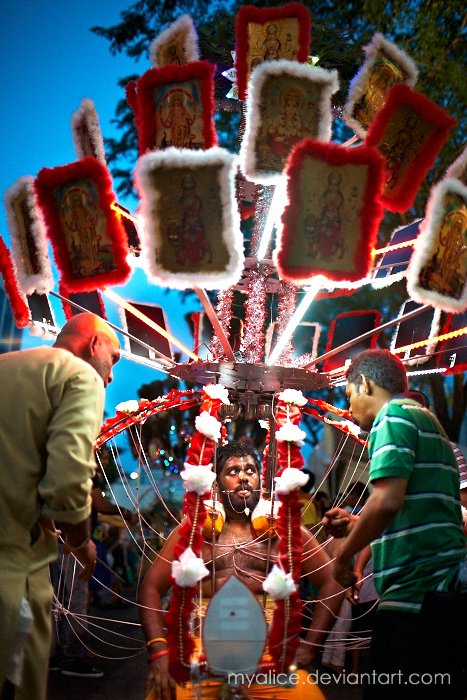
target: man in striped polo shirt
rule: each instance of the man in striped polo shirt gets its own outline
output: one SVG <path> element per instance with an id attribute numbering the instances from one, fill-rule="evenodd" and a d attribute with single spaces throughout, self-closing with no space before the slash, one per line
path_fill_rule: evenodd
<path id="1" fill-rule="evenodd" d="M 373 632 L 365 700 L 436 698 L 464 699 L 463 670 L 466 660 L 465 597 L 452 593 L 459 565 L 466 553 L 466 541 L 462 529 L 458 467 L 450 443 L 438 421 L 428 410 L 412 399 L 396 397 L 407 391 L 406 370 L 400 360 L 384 350 L 369 350 L 358 356 L 347 370 L 347 394 L 353 419 L 363 430 L 369 431 L 370 479 L 374 489 L 359 517 L 350 515 L 338 508 L 327 512 L 326 527 L 334 536 L 343 538 L 335 560 L 334 577 L 345 587 L 355 584 L 352 556 L 372 542 L 374 580 L 380 599 Z"/>

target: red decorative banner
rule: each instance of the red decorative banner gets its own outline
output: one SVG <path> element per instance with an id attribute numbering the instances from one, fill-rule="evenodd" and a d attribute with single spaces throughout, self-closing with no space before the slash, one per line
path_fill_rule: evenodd
<path id="1" fill-rule="evenodd" d="M 68 165 L 51 169 L 45 168 L 38 173 L 35 184 L 39 202 L 43 211 L 56 262 L 61 272 L 64 284 L 71 292 L 92 291 L 110 284 L 124 284 L 132 271 L 126 260 L 128 253 L 126 233 L 119 217 L 111 206 L 115 202 L 110 175 L 106 167 L 92 157 L 87 157 L 82 160 Z"/>
<path id="2" fill-rule="evenodd" d="M 385 105 L 378 114 L 368 132 L 365 142 L 366 146 L 375 146 L 386 159 L 387 174 L 381 200 L 386 208 L 394 212 L 404 212 L 411 207 L 421 183 L 426 174 L 433 164 L 451 128 L 455 125 L 456 121 L 432 101 L 404 84 L 396 84 L 390 91 Z"/>
<path id="3" fill-rule="evenodd" d="M 214 78 L 215 66 L 206 61 L 198 61 L 179 66 L 174 64 L 148 70 L 134 83 L 127 85 L 127 99 L 135 114 L 139 141 L 139 154 L 142 155 L 148 151 L 162 150 L 170 146 L 187 149 L 204 150 L 217 145 L 217 137 L 214 124 Z"/>
<path id="4" fill-rule="evenodd" d="M 248 81 L 254 68 L 264 62 L 282 59 L 304 63 L 308 60 L 310 41 L 311 22 L 309 13 L 305 6 L 298 2 L 293 2 L 281 7 L 260 9 L 249 5 L 242 6 L 238 11 L 236 26 L 236 52 L 235 63 L 238 94 L 241 101 L 246 99 Z"/>
<path id="5" fill-rule="evenodd" d="M 383 182 L 384 160 L 375 149 L 362 146 L 357 149 L 347 148 L 334 144 L 324 144 L 311 139 L 306 139 L 296 146 L 289 158 L 286 173 L 288 180 L 287 191 L 289 200 L 282 217 L 283 226 L 277 250 L 277 263 L 281 278 L 300 283 L 320 274 L 331 280 L 357 281 L 368 275 L 372 265 L 371 251 L 375 244 L 379 225 L 384 213 L 379 198 Z"/>

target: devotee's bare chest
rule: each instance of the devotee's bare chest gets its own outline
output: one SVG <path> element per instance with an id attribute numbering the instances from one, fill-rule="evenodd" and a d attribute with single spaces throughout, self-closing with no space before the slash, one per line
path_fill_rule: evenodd
<path id="1" fill-rule="evenodd" d="M 267 538 L 260 540 L 250 527 L 240 528 L 229 523 L 224 528 L 213 547 L 212 543 L 206 541 L 203 548 L 203 558 L 212 575 L 214 566 L 215 576 L 215 587 L 217 591 L 231 575 L 237 576 L 253 593 L 262 593 L 262 582 L 267 575 L 277 558 L 277 539 L 272 539 L 270 545 Z M 204 594 L 209 595 L 211 592 L 212 576 L 208 583 L 207 579 L 203 587 Z"/>

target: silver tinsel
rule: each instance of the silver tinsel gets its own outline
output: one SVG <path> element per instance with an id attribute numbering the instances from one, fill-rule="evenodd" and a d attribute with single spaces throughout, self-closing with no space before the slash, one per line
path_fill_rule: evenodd
<path id="1" fill-rule="evenodd" d="M 216 314 L 219 320 L 220 324 L 228 338 L 229 333 L 229 328 L 232 315 L 232 304 L 234 296 L 234 288 L 232 287 L 226 290 L 219 290 L 217 298 L 217 303 L 215 307 Z M 213 334 L 209 348 L 214 358 L 218 359 L 224 355 L 222 345 L 217 335 Z"/>
<path id="2" fill-rule="evenodd" d="M 294 284 L 281 280 L 280 287 L 278 308 L 276 324 L 276 339 L 279 340 L 287 326 L 295 310 L 298 296 L 297 289 Z M 289 339 L 277 360 L 277 365 L 290 366 L 291 362 L 291 357 L 295 347 Z"/>
<path id="3" fill-rule="evenodd" d="M 248 290 L 247 299 L 245 302 L 245 328 L 241 348 L 242 357 L 245 362 L 254 363 L 261 363 L 263 356 L 265 335 L 264 330 L 266 315 L 267 281 L 268 277 L 272 274 L 273 268 L 256 264 L 249 272 Z"/>

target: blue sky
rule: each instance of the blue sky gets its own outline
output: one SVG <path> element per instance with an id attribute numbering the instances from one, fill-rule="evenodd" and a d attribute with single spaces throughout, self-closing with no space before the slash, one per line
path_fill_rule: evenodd
<path id="1" fill-rule="evenodd" d="M 108 41 L 89 32 L 92 26 L 110 26 L 120 22 L 120 12 L 130 6 L 132 0 L 82 0 L 75 2 L 68 0 L 2 0 L 0 11 L 2 38 L 0 45 L 0 62 L 3 77 L 2 92 L 0 163 L 0 186 L 2 197 L 0 212 L 0 232 L 8 246 L 9 240 L 2 194 L 19 177 L 25 175 L 35 176 L 42 167 L 61 166 L 76 159 L 70 129 L 71 114 L 79 107 L 82 97 L 89 97 L 94 101 L 104 136 L 114 136 L 117 132 L 111 123 L 117 101 L 125 95 L 117 83 L 119 78 L 135 73 L 142 73 L 150 67 L 149 60 L 140 60 L 138 64 L 125 55 L 111 56 Z M 126 287 L 114 287 L 114 291 L 134 301 L 159 303 L 165 308 L 171 330 L 187 347 L 192 348 L 192 338 L 183 317 L 188 311 L 200 308 L 195 300 L 181 306 L 178 294 L 165 295 L 161 288 L 148 283 L 142 270 L 137 270 Z M 114 382 L 107 389 L 106 411 L 111 416 L 118 402 L 137 397 L 137 389 L 143 384 L 163 377 L 160 373 L 122 359 L 115 369 Z M 59 301 L 51 299 L 57 325 L 62 325 L 65 319 Z M 105 302 L 109 320 L 118 325 L 120 321 L 112 302 Z M 39 343 L 25 330 L 23 347 Z M 137 203 L 120 201 L 134 212 Z"/>

